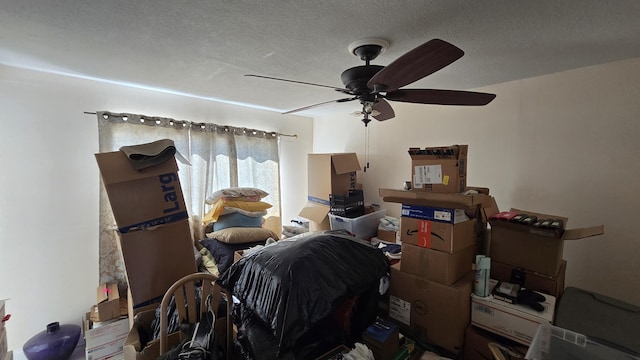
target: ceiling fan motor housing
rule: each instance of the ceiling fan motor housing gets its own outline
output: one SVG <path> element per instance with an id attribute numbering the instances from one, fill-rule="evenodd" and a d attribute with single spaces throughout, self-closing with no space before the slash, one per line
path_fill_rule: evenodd
<path id="1" fill-rule="evenodd" d="M 345 87 L 355 95 L 369 94 L 371 91 L 367 85 L 368 81 L 377 73 L 384 68 L 384 66 L 372 65 L 366 65 L 364 66 L 358 66 L 345 70 L 341 75 L 341 80 Z"/>

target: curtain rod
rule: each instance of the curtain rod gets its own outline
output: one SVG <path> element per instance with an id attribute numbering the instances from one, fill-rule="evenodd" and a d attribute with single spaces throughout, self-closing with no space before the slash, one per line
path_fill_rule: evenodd
<path id="1" fill-rule="evenodd" d="M 296 134 L 285 134 L 277 132 L 278 136 L 282 136 L 289 137 L 297 138 L 299 136 Z M 93 115 L 97 115 L 97 113 L 95 112 L 91 112 L 85 111 L 84 114 Z"/>

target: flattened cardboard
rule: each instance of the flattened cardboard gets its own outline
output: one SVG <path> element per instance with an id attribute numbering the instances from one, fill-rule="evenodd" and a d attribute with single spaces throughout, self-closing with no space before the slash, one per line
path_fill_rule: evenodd
<path id="1" fill-rule="evenodd" d="M 314 202 L 325 205 L 330 205 L 329 194 L 347 195 L 349 189 L 357 189 L 357 171 L 361 169 L 356 153 L 330 153 L 328 154 L 308 154 L 308 200 Z"/>
<path id="2" fill-rule="evenodd" d="M 405 243 L 451 253 L 457 251 L 464 249 L 476 243 L 475 229 L 476 225 L 476 220 L 471 220 L 456 224 L 452 224 L 411 218 L 402 216 L 400 220 L 400 237 L 403 244 Z"/>
<path id="3" fill-rule="evenodd" d="M 491 278 L 500 281 L 504 281 L 518 284 L 528 289 L 539 292 L 552 295 L 558 298 L 562 295 L 565 285 L 565 277 L 567 264 L 566 260 L 562 260 L 557 275 L 551 276 L 516 267 L 496 261 L 492 259 L 490 268 Z M 514 279 L 522 279 L 522 281 L 517 281 Z"/>
<path id="4" fill-rule="evenodd" d="M 451 286 L 441 284 L 421 278 L 417 276 L 400 271 L 400 264 L 395 264 L 391 267 L 390 286 L 390 318 L 398 324 L 404 332 L 429 344 L 435 345 L 453 353 L 461 353 L 464 339 L 464 332 L 470 321 L 470 295 L 472 290 L 473 276 L 472 271 Z"/>
<path id="5" fill-rule="evenodd" d="M 422 154 L 416 154 L 413 150 L 422 150 L 418 148 L 410 148 L 409 151 L 411 159 L 411 176 L 413 189 L 419 191 L 428 191 L 444 193 L 461 193 L 465 191 L 466 187 L 466 177 L 468 145 L 453 145 L 447 147 L 427 148 L 423 149 Z M 424 151 L 443 150 L 451 150 L 453 154 L 447 155 L 432 155 L 424 154 Z"/>
<path id="6" fill-rule="evenodd" d="M 549 230 L 543 230 L 529 226 L 502 220 L 490 219 L 491 229 L 491 239 L 489 252 L 492 259 L 515 267 L 519 267 L 546 275 L 553 276 L 558 272 L 563 255 L 564 240 L 576 240 L 604 234 L 604 226 L 600 225 L 591 227 L 565 230 L 562 234 Z M 538 213 L 526 210 L 512 209 L 510 211 L 534 215 L 540 218 L 562 218 L 566 226 L 568 221 L 567 217 Z"/>
<path id="7" fill-rule="evenodd" d="M 485 194 L 471 194 L 467 195 L 456 193 L 440 193 L 419 191 L 379 188 L 379 196 L 383 198 L 383 201 L 388 202 L 425 206 L 440 207 L 444 208 L 473 209 L 480 206 L 485 207 L 489 207 L 492 203 L 492 196 Z"/>
<path id="8" fill-rule="evenodd" d="M 471 270 L 473 261 L 475 254 L 475 246 L 470 246 L 457 252 L 451 253 L 430 249 L 405 243 L 403 242 L 401 256 L 401 271 L 405 272 L 433 281 L 446 285 L 450 285 L 465 275 Z"/>

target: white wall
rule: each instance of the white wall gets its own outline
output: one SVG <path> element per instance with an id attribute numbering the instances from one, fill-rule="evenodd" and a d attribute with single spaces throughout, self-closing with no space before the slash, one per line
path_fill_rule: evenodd
<path id="1" fill-rule="evenodd" d="M 98 209 L 99 173 L 94 156 L 98 149 L 97 124 L 95 115 L 86 115 L 82 112 L 103 110 L 170 117 L 178 119 L 249 127 L 289 134 L 298 134 L 297 138 L 281 137 L 281 167 L 283 174 L 306 174 L 306 154 L 311 152 L 312 119 L 295 116 L 283 116 L 276 113 L 98 82 L 0 66 L 0 163 L 2 167 L 0 174 L 0 299 L 8 298 L 7 311 L 13 315 L 7 324 L 9 349 L 19 350 L 30 337 L 43 330 L 49 322 L 77 323 L 95 301 L 95 289 L 98 283 Z M 295 176 L 283 176 L 282 181 L 282 213 L 284 222 L 289 221 L 306 204 L 306 182 Z"/>
<path id="2" fill-rule="evenodd" d="M 407 153 L 408 148 L 461 144 L 469 144 L 468 185 L 489 187 L 501 210 L 516 208 L 569 217 L 569 228 L 605 224 L 605 235 L 565 243 L 564 258 L 568 261 L 566 285 L 580 287 L 612 296 L 640 305 L 640 237 L 638 233 L 638 202 L 640 198 L 640 100 L 640 58 L 486 87 L 479 90 L 498 94 L 496 100 L 485 107 L 451 107 L 393 103 L 397 117 L 382 123 L 374 121 L 370 125 L 370 169 L 357 173 L 365 191 L 365 201 L 383 204 L 391 215 L 399 216 L 400 204 L 382 203 L 378 195 L 378 188 L 400 188 L 403 182 L 410 179 L 410 159 Z M 364 130 L 362 122 L 347 113 L 357 110 L 357 103 L 341 117 L 314 118 L 314 152 L 356 151 L 364 161 Z"/>

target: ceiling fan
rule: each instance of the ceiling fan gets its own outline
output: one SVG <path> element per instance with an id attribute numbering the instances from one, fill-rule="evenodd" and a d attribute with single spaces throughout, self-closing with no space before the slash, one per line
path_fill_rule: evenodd
<path id="1" fill-rule="evenodd" d="M 344 88 L 267 76 L 248 74 L 244 76 L 275 80 L 328 88 L 349 95 L 349 97 L 319 103 L 287 111 L 282 114 L 289 114 L 333 103 L 339 103 L 359 100 L 362 106 L 363 121 L 366 127 L 371 118 L 382 121 L 395 117 L 395 113 L 388 101 L 392 101 L 427 104 L 473 106 L 481 106 L 490 103 L 496 96 L 495 94 L 456 90 L 430 89 L 407 89 L 403 87 L 421 79 L 449 65 L 463 56 L 464 52 L 457 47 L 445 41 L 438 39 L 430 40 L 408 52 L 386 66 L 374 65 L 369 63 L 390 46 L 387 41 L 380 39 L 364 39 L 352 43 L 349 47 L 350 52 L 365 61 L 365 65 L 353 67 L 346 70 L 340 75 Z"/>

